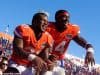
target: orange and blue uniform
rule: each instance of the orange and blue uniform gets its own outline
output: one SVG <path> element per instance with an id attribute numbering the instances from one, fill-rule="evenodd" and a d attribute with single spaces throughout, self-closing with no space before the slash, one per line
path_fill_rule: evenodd
<path id="1" fill-rule="evenodd" d="M 79 34 L 80 30 L 80 29 L 77 25 L 71 24 L 70 23 L 66 25 L 68 27 L 62 32 L 57 31 L 56 26 L 55 28 L 55 23 L 54 22 L 50 22 L 48 27 L 47 30 L 52 36 L 54 40 L 54 45 L 52 53 L 53 54 L 57 55 L 59 58 L 59 59 L 63 59 L 64 57 L 65 52 L 66 52 L 70 42 L 73 38 Z"/>
<path id="2" fill-rule="evenodd" d="M 14 32 L 15 35 L 20 38 L 23 39 L 23 45 L 24 43 L 23 48 L 23 50 L 29 53 L 30 51 L 30 53 L 34 53 L 41 52 L 41 49 L 42 51 L 45 46 L 45 44 L 48 44 L 51 48 L 53 44 L 53 39 L 51 35 L 47 32 L 43 32 L 41 38 L 38 40 L 37 41 L 35 35 L 34 30 L 32 30 L 29 26 L 29 25 L 22 24 L 24 25 L 20 25 L 17 27 L 16 28 Z M 24 59 L 20 57 L 13 51 L 12 60 L 16 62 L 18 64 L 24 65 L 28 65 L 29 63 L 30 62 L 26 59 Z M 32 47 L 33 49 L 32 50 L 24 49 L 28 47 Z"/>

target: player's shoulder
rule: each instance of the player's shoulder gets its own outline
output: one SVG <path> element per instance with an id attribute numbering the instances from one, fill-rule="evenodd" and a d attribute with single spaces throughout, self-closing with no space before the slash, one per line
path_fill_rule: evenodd
<path id="1" fill-rule="evenodd" d="M 80 28 L 79 25 L 75 24 L 68 23 L 70 24 L 68 26 L 73 29 L 77 29 L 78 28 L 79 29 Z"/>
<path id="2" fill-rule="evenodd" d="M 49 42 L 50 40 L 51 42 L 51 46 L 50 44 L 51 48 L 53 43 L 54 43 L 54 39 L 53 38 L 49 32 L 45 31 L 45 35 L 47 36 Z"/>
<path id="3" fill-rule="evenodd" d="M 29 25 L 27 24 L 21 24 L 17 26 L 16 29 L 25 29 L 29 28 Z"/>
<path id="4" fill-rule="evenodd" d="M 30 28 L 28 24 L 22 24 L 18 25 L 15 29 L 15 31 L 21 31 L 22 32 L 31 30 L 30 29 Z"/>
<path id="5" fill-rule="evenodd" d="M 14 31 L 14 34 L 20 37 L 21 36 L 22 38 L 22 35 L 28 35 L 30 31 L 30 28 L 28 24 L 21 24 L 17 26 Z"/>
<path id="6" fill-rule="evenodd" d="M 72 27 L 79 27 L 79 25 L 70 23 L 68 24 Z"/>
<path id="7" fill-rule="evenodd" d="M 69 30 L 76 33 L 80 33 L 80 27 L 76 24 L 69 24 Z"/>
<path id="8" fill-rule="evenodd" d="M 51 34 L 49 32 L 45 31 L 44 33 L 47 38 L 53 40 L 53 38 Z"/>
<path id="9" fill-rule="evenodd" d="M 46 31 L 43 33 L 47 36 L 52 37 L 50 33 Z"/>

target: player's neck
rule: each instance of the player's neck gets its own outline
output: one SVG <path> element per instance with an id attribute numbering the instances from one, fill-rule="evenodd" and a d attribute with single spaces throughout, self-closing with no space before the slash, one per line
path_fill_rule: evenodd
<path id="1" fill-rule="evenodd" d="M 42 34 L 43 33 L 37 32 L 35 32 L 36 39 L 39 40 L 41 38 Z"/>
<path id="2" fill-rule="evenodd" d="M 65 27 L 62 27 L 62 25 L 58 25 L 56 22 L 55 26 L 57 30 L 57 31 L 62 32 L 67 29 L 66 24 Z"/>
<path id="3" fill-rule="evenodd" d="M 38 40 L 41 38 L 42 34 L 43 33 L 36 28 L 32 26 L 30 26 L 33 30 L 37 41 Z"/>

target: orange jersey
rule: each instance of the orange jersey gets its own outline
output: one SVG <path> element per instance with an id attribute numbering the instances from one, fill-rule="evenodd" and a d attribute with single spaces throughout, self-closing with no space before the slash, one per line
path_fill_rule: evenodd
<path id="1" fill-rule="evenodd" d="M 24 44 L 23 48 L 24 46 L 23 50 L 29 53 L 29 52 L 32 53 L 36 53 L 42 51 L 40 50 L 44 50 L 43 49 L 46 45 L 47 43 L 51 48 L 53 41 L 53 40 L 51 36 L 48 32 L 43 32 L 43 33 L 40 39 L 37 41 L 35 35 L 34 30 L 32 30 L 29 26 L 24 24 L 25 25 L 21 25 L 16 28 L 14 32 L 14 34 L 18 37 L 23 39 L 23 44 Z M 19 64 L 20 64 L 24 65 L 22 64 L 26 65 L 30 62 L 26 59 L 22 59 L 20 56 L 19 58 L 15 52 L 13 52 L 12 59 L 14 61 Z M 30 47 L 34 48 L 30 50 L 31 49 L 27 50 L 29 49 L 24 49 L 29 47 Z"/>
<path id="2" fill-rule="evenodd" d="M 77 35 L 78 35 L 78 34 L 80 30 L 78 26 L 76 25 L 70 24 L 66 25 L 67 27 L 67 29 L 62 32 L 57 31 L 56 26 L 55 28 L 55 23 L 50 23 L 47 29 L 47 30 L 52 36 L 54 40 L 54 44 L 53 51 L 52 53 L 58 55 L 59 57 L 59 59 L 63 59 L 65 53 L 71 40 Z"/>

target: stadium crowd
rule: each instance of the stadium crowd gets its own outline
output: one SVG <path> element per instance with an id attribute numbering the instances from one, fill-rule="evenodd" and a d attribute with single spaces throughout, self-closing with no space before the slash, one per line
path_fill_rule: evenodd
<path id="1" fill-rule="evenodd" d="M 78 59 L 74 56 L 73 55 L 74 58 L 73 59 L 69 58 L 71 59 L 67 58 L 65 59 L 65 63 L 66 75 L 100 75 L 100 65 L 97 65 L 97 64 L 93 66 L 89 65 L 89 66 L 84 65 L 83 61 L 84 62 L 82 59 Z M 73 62 L 73 60 L 74 60 L 74 61 Z"/>

